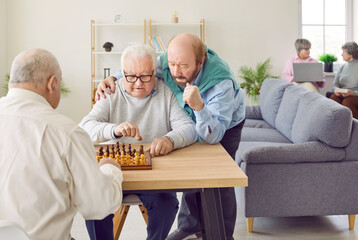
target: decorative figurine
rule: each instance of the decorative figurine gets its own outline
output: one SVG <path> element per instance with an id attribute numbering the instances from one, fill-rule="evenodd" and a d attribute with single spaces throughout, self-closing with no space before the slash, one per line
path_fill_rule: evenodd
<path id="1" fill-rule="evenodd" d="M 104 47 L 106 52 L 110 52 L 111 51 L 113 46 L 114 46 L 111 42 L 107 42 L 103 45 L 103 49 Z"/>
<path id="2" fill-rule="evenodd" d="M 175 10 L 172 14 L 172 23 L 178 23 L 178 20 L 177 13 Z"/>

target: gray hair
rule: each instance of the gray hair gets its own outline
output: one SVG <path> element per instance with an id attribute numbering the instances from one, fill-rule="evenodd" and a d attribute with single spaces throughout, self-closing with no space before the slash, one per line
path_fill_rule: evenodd
<path id="1" fill-rule="evenodd" d="M 344 50 L 346 50 L 346 51 L 350 56 L 351 54 L 354 59 L 358 59 L 358 46 L 356 42 L 348 42 L 346 43 L 342 46 L 343 51 Z"/>
<path id="2" fill-rule="evenodd" d="M 148 45 L 141 44 L 139 45 L 132 45 L 126 48 L 123 53 L 121 57 L 121 65 L 122 71 L 124 68 L 124 62 L 128 56 L 131 56 L 135 58 L 143 58 L 147 56 L 151 57 L 153 62 L 153 68 L 155 73 L 156 69 L 157 63 L 156 57 L 157 59 L 156 54 L 154 48 Z"/>
<path id="3" fill-rule="evenodd" d="M 295 46 L 297 53 L 298 55 L 299 53 L 302 49 L 311 48 L 311 44 L 309 40 L 305 39 L 301 38 L 303 39 L 297 39 L 295 42 Z"/>
<path id="4" fill-rule="evenodd" d="M 16 56 L 12 63 L 10 75 L 10 79 L 9 83 L 30 83 L 36 85 L 44 83 L 47 78 L 53 75 L 59 76 L 60 72 L 60 67 L 57 60 L 53 54 L 46 50 L 42 49 L 30 49 L 22 52 Z"/>

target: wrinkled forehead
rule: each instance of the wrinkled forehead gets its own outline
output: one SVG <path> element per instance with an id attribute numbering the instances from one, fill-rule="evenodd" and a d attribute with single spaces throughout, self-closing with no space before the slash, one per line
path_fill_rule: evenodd
<path id="1" fill-rule="evenodd" d="M 195 63 L 195 55 L 193 49 L 191 45 L 177 44 L 172 44 L 174 45 L 170 45 L 167 52 L 168 57 L 168 61 L 169 63 L 178 64 L 190 64 L 188 65 Z"/>
<path id="2" fill-rule="evenodd" d="M 151 57 L 149 56 L 139 57 L 130 56 L 126 57 L 123 66 L 124 64 L 124 70 L 128 72 L 152 72 L 153 68 L 153 61 Z"/>

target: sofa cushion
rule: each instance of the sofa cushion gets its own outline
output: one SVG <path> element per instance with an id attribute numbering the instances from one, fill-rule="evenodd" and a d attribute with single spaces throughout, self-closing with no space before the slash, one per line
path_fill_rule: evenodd
<path id="1" fill-rule="evenodd" d="M 265 79 L 261 87 L 260 94 L 260 107 L 262 118 L 269 124 L 273 127 L 275 127 L 275 121 L 277 114 L 281 101 L 285 88 L 291 85 L 291 84 L 285 81 L 277 79 Z"/>
<path id="2" fill-rule="evenodd" d="M 270 142 L 241 142 L 235 156 L 235 161 L 239 164 L 243 161 L 248 163 L 255 164 L 280 163 L 293 163 L 316 162 L 334 162 L 344 160 L 345 156 L 345 152 L 344 148 L 334 148 L 318 141 L 312 141 L 299 144 L 278 143 Z"/>
<path id="3" fill-rule="evenodd" d="M 357 161 L 358 159 L 358 120 L 354 119 L 353 118 L 352 124 L 352 128 L 351 139 L 347 147 L 345 148 L 346 152 L 346 159 L 344 160 L 350 160 Z"/>
<path id="4" fill-rule="evenodd" d="M 245 115 L 246 119 L 261 119 L 262 121 L 262 117 L 260 107 L 259 105 L 254 105 L 256 106 L 246 106 L 245 111 Z"/>
<path id="5" fill-rule="evenodd" d="M 255 119 L 246 119 L 245 122 L 244 127 L 253 128 L 264 128 L 273 129 L 272 127 L 263 120 Z"/>
<path id="6" fill-rule="evenodd" d="M 288 143 L 292 143 L 292 142 L 275 129 L 263 128 L 254 128 L 244 127 L 242 131 L 241 138 L 241 143 L 242 141 L 265 142 L 271 142 Z"/>
<path id="7" fill-rule="evenodd" d="M 293 85 L 291 85 L 285 89 L 275 122 L 276 129 L 289 139 L 291 139 L 292 126 L 296 115 L 300 100 L 305 97 L 303 96 L 309 92 L 305 89 L 299 86 Z"/>
<path id="8" fill-rule="evenodd" d="M 333 147 L 343 147 L 347 146 L 350 140 L 352 125 L 352 114 L 349 109 L 333 101 L 313 92 L 309 92 L 301 100 L 299 104 L 295 120 L 294 121 L 292 129 L 292 135 L 291 140 L 295 143 L 300 143 L 319 140 Z"/>

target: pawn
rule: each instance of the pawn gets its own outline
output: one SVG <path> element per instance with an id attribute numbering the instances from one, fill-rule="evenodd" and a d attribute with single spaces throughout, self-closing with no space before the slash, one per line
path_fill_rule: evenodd
<path id="1" fill-rule="evenodd" d="M 129 154 L 126 154 L 126 163 L 127 165 L 131 165 L 131 158 Z"/>
<path id="2" fill-rule="evenodd" d="M 120 155 L 118 153 L 115 157 L 116 162 L 119 164 L 120 164 Z"/>
<path id="3" fill-rule="evenodd" d="M 109 158 L 113 159 L 113 154 L 109 154 Z"/>
<path id="4" fill-rule="evenodd" d="M 135 165 L 139 165 L 140 163 L 140 161 L 138 153 L 135 153 L 134 160 Z"/>
<path id="5" fill-rule="evenodd" d="M 109 146 L 107 146 L 106 149 L 107 157 L 109 154 Z"/>
<path id="6" fill-rule="evenodd" d="M 109 153 L 105 152 L 103 157 L 106 158 L 108 158 L 108 154 Z"/>
<path id="7" fill-rule="evenodd" d="M 126 165 L 126 160 L 124 152 L 122 150 L 121 157 L 121 165 Z"/>
<path id="8" fill-rule="evenodd" d="M 145 165 L 145 158 L 144 154 L 141 154 L 140 157 L 140 163 L 141 165 Z"/>
<path id="9" fill-rule="evenodd" d="M 101 159 L 101 157 L 100 156 L 96 156 L 97 163 L 99 163 Z"/>

